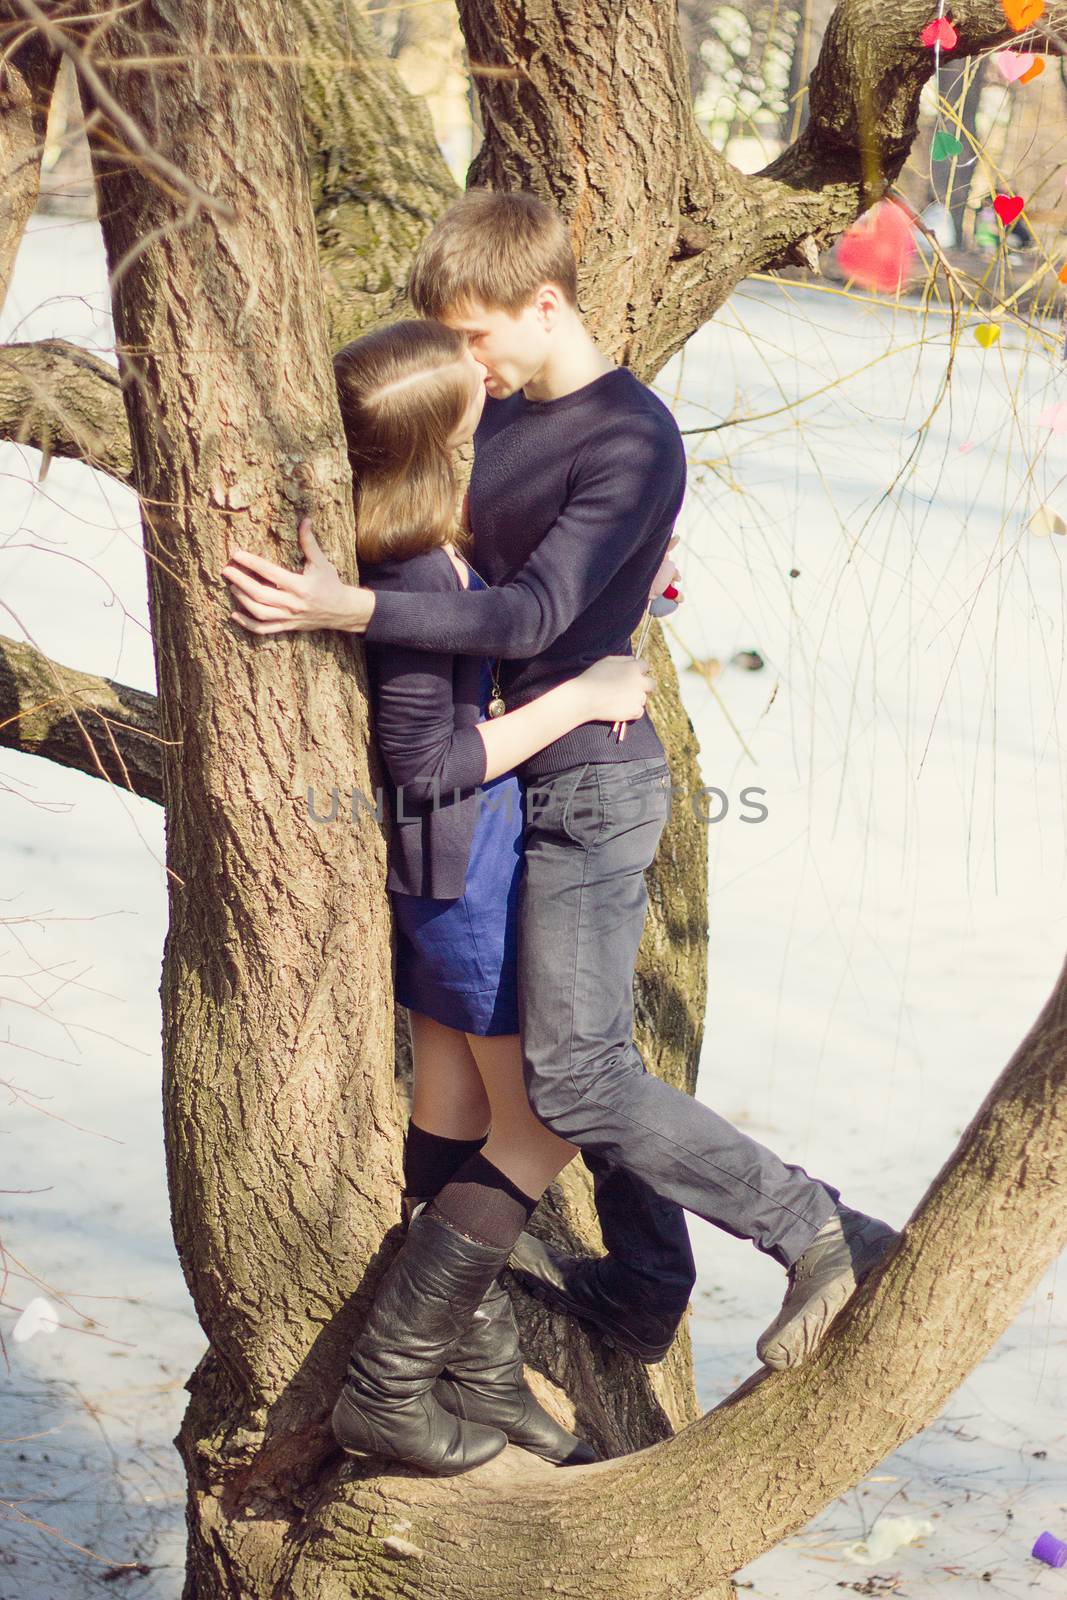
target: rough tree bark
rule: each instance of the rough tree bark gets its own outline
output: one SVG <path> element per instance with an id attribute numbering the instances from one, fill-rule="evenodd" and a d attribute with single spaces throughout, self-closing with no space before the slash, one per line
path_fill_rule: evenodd
<path id="1" fill-rule="evenodd" d="M 210 1349 L 190 1381 L 192 1400 L 177 1443 L 189 1469 L 190 1594 L 216 1594 L 226 1569 L 241 1570 L 240 1593 L 258 1593 L 285 1547 L 276 1539 L 337 1456 L 326 1423 L 353 1330 L 386 1255 L 378 1246 L 395 1214 L 401 1127 L 392 1079 L 388 929 L 382 834 L 370 820 L 315 833 L 303 808 L 309 784 L 324 795 L 337 780 L 370 794 L 380 775 L 368 761 L 363 669 L 343 640 L 276 641 L 266 654 L 228 626 L 217 572 L 233 539 L 292 557 L 294 506 L 313 503 L 325 548 L 351 550 L 350 504 L 316 274 L 311 210 L 296 148 L 299 112 L 287 33 L 275 6 L 214 12 L 210 57 L 195 17 L 137 32 L 116 24 L 107 35 L 113 57 L 153 55 L 159 95 L 145 114 L 130 72 L 109 72 L 109 91 L 142 112 L 148 140 L 226 210 L 175 204 L 144 164 L 117 158 L 110 141 L 93 141 L 101 214 L 112 277 L 120 369 L 143 513 L 157 672 L 171 903 L 163 973 L 165 1129 L 176 1244 Z M 651 1372 L 624 1361 L 610 1389 L 601 1384 L 600 1356 L 582 1336 L 585 1352 L 563 1348 L 561 1366 L 592 1397 L 589 1430 L 616 1451 L 668 1434 L 694 1411 L 688 1363 Z M 265 63 L 237 78 L 224 63 L 233 58 Z M 653 989 L 648 1007 L 679 1006 Z M 270 1183 L 257 1176 L 269 1151 Z"/>
<path id="2" fill-rule="evenodd" d="M 158 803 L 163 803 L 161 758 L 156 697 L 109 679 L 71 669 L 49 659 L 31 645 L 0 637 L 0 746 L 32 754 L 109 781 Z"/>
<path id="3" fill-rule="evenodd" d="M 342 0 L 304 0 L 291 12 L 300 76 L 304 136 L 330 345 L 403 312 L 403 288 L 412 249 L 457 191 L 435 143 L 428 113 L 405 90 L 357 10 Z M 690 1092 L 694 1090 L 706 996 L 706 829 L 690 808 L 679 802 L 664 835 L 659 861 L 649 876 L 650 906 L 635 988 L 635 1032 L 651 1068 Z M 130 478 L 129 433 L 115 370 L 66 344 L 0 347 L 0 433 L 56 454 L 79 456 L 125 482 Z M 604 1404 L 601 1356 L 583 1340 L 575 1350 L 571 1326 L 528 1302 L 521 1312 L 529 1355 L 578 1403 L 581 1415 L 594 1414 L 604 1448 L 621 1449 L 662 1437 L 697 1413 L 688 1336 L 684 1329 L 665 1365 L 649 1373 L 629 1363 Z M 102 722 L 84 715 L 84 686 L 67 701 L 64 673 L 9 648 L 4 681 L 12 711 L 0 724 L 0 746 L 44 750 L 55 759 L 124 781 L 113 769 L 124 748 L 124 727 L 117 717 L 109 717 L 103 742 L 96 737 Z M 551 1188 L 533 1226 L 568 1247 L 601 1249 L 587 1170 L 576 1161 Z M 654 639 L 660 662 L 652 712 L 673 757 L 675 780 L 683 791 L 698 789 L 697 747 L 665 646 Z M 134 736 L 125 769 L 136 790 L 141 774 L 145 742 Z M 406 1029 L 395 1028 L 398 1070 L 403 1078 L 407 1063 Z M 40 682 L 51 682 L 51 692 L 42 704 Z"/>
<path id="4" fill-rule="evenodd" d="M 413 252 L 438 215 L 459 192 L 437 145 L 427 107 L 406 92 L 393 63 L 383 54 L 365 17 L 351 0 L 297 0 L 291 8 L 295 44 L 298 53 L 307 158 L 317 230 L 320 274 L 324 289 L 330 341 L 334 349 L 377 323 L 403 314 L 406 278 Z"/>
<path id="5" fill-rule="evenodd" d="M 0 415 L 11 420 L 8 436 L 16 442 L 30 444 L 42 453 L 41 477 L 53 455 L 79 460 L 122 482 L 130 482 L 132 464 L 129 432 L 122 409 L 121 387 L 117 370 L 90 352 L 60 340 L 0 345 Z"/>
<path id="6" fill-rule="evenodd" d="M 282 1592 L 299 1600 L 323 1595 L 334 1572 L 360 1597 L 391 1595 L 448 1600 L 527 1600 L 545 1580 L 553 1595 L 715 1600 L 734 1592 L 726 1577 L 798 1528 L 938 1414 L 953 1391 L 996 1342 L 1067 1238 L 1067 962 L 1042 1012 L 985 1099 L 914 1213 L 891 1260 L 863 1284 L 813 1358 L 791 1373 L 760 1369 L 741 1389 L 666 1443 L 562 1477 L 528 1472 L 520 1487 L 504 1455 L 468 1480 L 389 1480 L 351 1480 L 344 1493 L 323 1495 L 308 1512 L 285 1572 Z"/>
<path id="7" fill-rule="evenodd" d="M 303 809 L 307 788 L 374 791 L 362 657 L 326 634 L 253 641 L 232 627 L 216 575 L 234 538 L 293 562 L 295 508 L 313 503 L 321 541 L 351 574 L 351 518 L 307 175 L 297 161 L 302 115 L 289 31 L 276 0 L 218 0 L 210 7 L 109 9 L 106 45 L 116 59 L 154 57 L 152 76 L 117 68 L 106 84 L 162 152 L 232 215 L 189 202 L 101 138 L 95 150 L 136 485 L 143 500 L 172 906 L 162 974 L 167 1152 L 178 1251 L 211 1348 L 189 1381 L 191 1401 L 177 1441 L 189 1471 L 189 1600 L 212 1596 L 524 1597 L 547 1582 L 561 1595 L 727 1596 L 730 1573 L 797 1526 L 932 1417 L 1005 1326 L 1063 1242 L 1067 973 L 916 1212 L 891 1263 L 863 1289 L 815 1360 L 797 1373 L 759 1374 L 718 1409 L 650 1448 L 563 1475 L 514 1450 L 459 1480 L 367 1476 L 334 1453 L 325 1424 L 352 1334 L 387 1255 L 399 1169 L 399 1108 L 394 1094 L 383 835 L 372 818 L 314 828 Z M 766 174 L 745 180 L 699 143 L 688 110 L 684 61 L 668 7 L 598 1 L 569 14 L 565 44 L 549 7 L 526 6 L 523 36 L 509 7 L 463 0 L 464 28 L 478 72 L 487 132 L 474 181 L 530 186 L 561 201 L 584 258 L 582 301 L 602 345 L 649 379 L 749 268 L 789 258 L 812 232 L 832 237 L 900 169 L 930 56 L 913 45 L 926 13 L 912 0 L 888 18 L 868 0 L 843 0 L 815 72 L 809 128 Z M 616 1451 L 636 1443 L 622 1396 L 645 1394 L 639 1429 L 653 1440 L 687 1417 L 685 1389 L 619 1360 L 606 1369 L 583 1334 L 555 1340 L 586 1430 Z M 672 908 L 673 872 L 692 883 L 679 849 L 649 886 L 661 921 L 642 1011 L 661 1005 L 677 1040 L 696 1012 L 689 963 L 704 912 L 702 891 Z M 995 0 L 981 0 L 956 18 L 969 51 L 1009 38 Z M 671 755 L 692 765 L 691 731 L 656 714 Z M 881 172 L 869 170 L 868 104 L 881 118 Z M 657 629 L 656 676 L 676 688 Z M 683 1059 L 673 1041 L 655 1065 L 669 1075 Z M 587 1374 L 606 1375 L 598 1411 Z"/>
<path id="8" fill-rule="evenodd" d="M 40 176 L 40 161 L 59 57 L 27 20 L 14 0 L 0 0 L 0 32 L 3 48 L 0 58 L 0 263 L 0 306 L 5 300 L 16 252 L 26 225 L 37 204 Z"/>

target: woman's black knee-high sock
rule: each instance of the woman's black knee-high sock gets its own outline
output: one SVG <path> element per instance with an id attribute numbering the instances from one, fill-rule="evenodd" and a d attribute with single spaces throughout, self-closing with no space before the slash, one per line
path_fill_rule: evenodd
<path id="1" fill-rule="evenodd" d="M 540 1197 L 534 1198 L 524 1192 L 480 1152 L 470 1156 L 442 1188 L 426 1211 L 430 1215 L 436 1213 L 461 1233 L 481 1243 L 511 1248 L 520 1236 Z"/>
<path id="2" fill-rule="evenodd" d="M 403 1195 L 422 1198 L 434 1196 L 468 1158 L 479 1151 L 489 1135 L 475 1140 L 458 1140 L 428 1132 L 409 1119 L 405 1138 L 403 1167 L 404 1173 Z"/>

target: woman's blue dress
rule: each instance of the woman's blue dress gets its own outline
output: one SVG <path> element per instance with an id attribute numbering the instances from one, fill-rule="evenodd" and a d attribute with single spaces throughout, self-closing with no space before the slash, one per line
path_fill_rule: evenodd
<path id="1" fill-rule="evenodd" d="M 519 888 L 523 866 L 523 783 L 512 771 L 482 784 L 463 896 L 446 899 L 390 891 L 397 935 L 395 989 L 397 1001 L 450 1027 L 481 1037 L 519 1033 L 517 983 L 517 921 Z M 487 657 L 482 668 L 481 721 L 485 721 L 492 687 L 491 663 Z M 471 571 L 471 587 L 488 587 Z"/>

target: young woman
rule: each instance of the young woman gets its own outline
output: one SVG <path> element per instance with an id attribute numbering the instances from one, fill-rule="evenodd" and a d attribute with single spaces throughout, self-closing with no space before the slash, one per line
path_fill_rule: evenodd
<path id="1" fill-rule="evenodd" d="M 387 885 L 396 921 L 396 998 L 409 1008 L 413 1054 L 413 1105 L 405 1143 L 405 1242 L 381 1280 L 364 1329 L 355 1344 L 332 1419 L 336 1439 L 350 1452 L 383 1455 L 442 1474 L 461 1472 L 495 1455 L 510 1440 L 560 1465 L 593 1461 L 597 1452 L 552 1421 L 527 1388 L 512 1305 L 498 1273 L 545 1188 L 577 1151 L 538 1122 L 527 1101 L 518 1028 L 516 934 L 525 796 L 512 768 L 583 722 L 639 719 L 652 684 L 642 660 L 612 655 L 517 710 L 492 715 L 493 664 L 487 659 L 368 644 L 373 727 L 387 769 L 394 816 Z M 456 448 L 472 438 L 485 401 L 485 374 L 461 333 L 421 319 L 380 329 L 341 349 L 334 362 L 356 497 L 357 547 L 361 581 L 373 587 L 446 591 L 485 584 L 461 554 L 471 539 L 457 519 Z"/>

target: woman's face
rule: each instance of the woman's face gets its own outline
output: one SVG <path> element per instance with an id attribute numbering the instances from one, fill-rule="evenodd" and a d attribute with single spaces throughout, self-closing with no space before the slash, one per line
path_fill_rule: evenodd
<path id="1" fill-rule="evenodd" d="M 486 369 L 477 359 L 468 344 L 460 358 L 460 365 L 470 384 L 468 404 L 462 420 L 450 437 L 449 442 L 454 448 L 472 440 L 483 410 L 486 394 Z"/>

